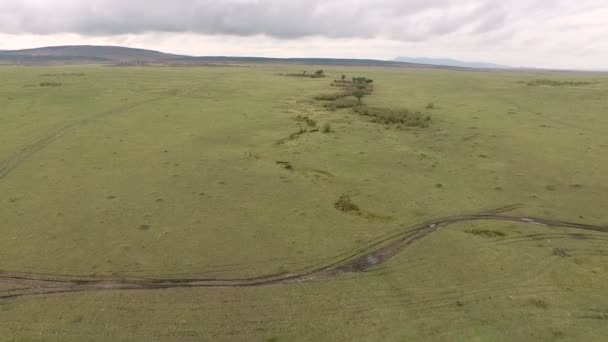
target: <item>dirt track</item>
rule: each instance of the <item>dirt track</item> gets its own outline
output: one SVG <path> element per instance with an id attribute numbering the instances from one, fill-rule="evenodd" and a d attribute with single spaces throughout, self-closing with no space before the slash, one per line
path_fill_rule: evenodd
<path id="1" fill-rule="evenodd" d="M 329 279 L 345 273 L 361 272 L 385 262 L 401 252 L 414 243 L 433 233 L 456 223 L 478 221 L 506 221 L 555 228 L 559 227 L 608 233 L 608 227 L 591 225 L 557 220 L 529 217 L 510 216 L 503 213 L 513 210 L 513 205 L 488 212 L 442 218 L 421 224 L 401 232 L 372 241 L 348 255 L 342 256 L 338 260 L 325 265 L 313 266 L 302 272 L 274 274 L 251 278 L 208 278 L 192 276 L 188 278 L 173 279 L 169 278 L 121 278 L 81 277 L 58 275 L 24 273 L 0 271 L 0 284 L 13 284 L 20 288 L 0 291 L 0 298 L 9 298 L 62 293 L 110 290 L 146 290 L 180 288 L 226 287 L 243 287 L 260 286 Z"/>
<path id="2" fill-rule="evenodd" d="M 3 160 L 0 160 L 0 180 L 5 177 L 20 164 L 35 153 L 43 149 L 61 137 L 79 127 L 94 121 L 113 115 L 124 113 L 130 110 L 143 105 L 161 101 L 169 98 L 183 96 L 198 90 L 198 87 L 193 89 L 179 93 L 174 90 L 168 91 L 161 96 L 132 103 L 113 109 L 105 111 L 71 122 L 56 130 L 51 132 L 35 141 L 23 147 L 11 156 Z"/>

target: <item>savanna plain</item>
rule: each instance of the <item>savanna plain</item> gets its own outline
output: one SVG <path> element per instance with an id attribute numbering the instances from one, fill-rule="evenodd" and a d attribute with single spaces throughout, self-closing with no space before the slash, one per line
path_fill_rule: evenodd
<path id="1" fill-rule="evenodd" d="M 35 341 L 199 341 L 203 340 L 284 341 L 502 341 L 606 341 L 608 329 L 608 76 L 600 74 L 509 71 L 477 71 L 376 67 L 325 67 L 322 74 L 310 65 L 256 65 L 203 67 L 0 67 L 0 341 Z"/>

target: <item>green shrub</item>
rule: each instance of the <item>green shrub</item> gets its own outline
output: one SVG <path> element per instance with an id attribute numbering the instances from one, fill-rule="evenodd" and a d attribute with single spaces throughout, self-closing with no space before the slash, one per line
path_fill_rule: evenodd
<path id="1" fill-rule="evenodd" d="M 341 98 L 346 97 L 350 95 L 349 93 L 333 93 L 329 94 L 322 94 L 315 96 L 315 100 L 324 101 L 334 101 Z"/>
<path id="2" fill-rule="evenodd" d="M 297 77 L 317 78 L 322 78 L 326 77 L 324 70 L 318 70 L 313 73 L 309 73 L 306 71 L 301 72 L 303 73 L 292 73 L 284 74 L 284 76 Z"/>
<path id="3" fill-rule="evenodd" d="M 356 212 L 360 211 L 359 207 L 355 204 L 351 200 L 350 196 L 346 195 L 342 195 L 334 205 L 337 210 L 344 212 Z"/>
<path id="4" fill-rule="evenodd" d="M 55 87 L 62 86 L 63 84 L 59 82 L 42 82 L 41 84 L 40 82 L 40 87 Z"/>
<path id="5" fill-rule="evenodd" d="M 526 81 L 522 82 L 526 84 L 529 86 L 551 86 L 555 87 L 566 86 L 581 86 L 593 84 L 592 82 L 586 81 L 562 81 L 547 79 L 534 79 L 536 80 Z"/>
<path id="6" fill-rule="evenodd" d="M 370 84 L 374 82 L 372 81 L 374 80 L 368 79 L 365 77 L 353 77 L 352 79 L 353 83 L 366 83 Z"/>
<path id="7" fill-rule="evenodd" d="M 357 106 L 358 102 L 355 98 L 348 96 L 350 97 L 346 97 L 340 98 L 330 103 L 326 104 L 325 103 L 325 107 L 333 109 L 351 108 Z"/>
<path id="8" fill-rule="evenodd" d="M 407 109 L 393 109 L 373 107 L 363 106 L 359 106 L 353 109 L 358 114 L 371 117 L 372 121 L 387 125 L 394 124 L 402 125 L 408 127 L 419 127 L 423 128 L 428 127 L 431 120 L 430 116 L 417 112 L 412 113 Z"/>
<path id="9" fill-rule="evenodd" d="M 366 92 L 361 89 L 356 89 L 352 94 L 353 96 L 357 98 L 358 104 L 361 104 L 362 99 L 366 94 Z"/>
<path id="10" fill-rule="evenodd" d="M 467 233 L 479 236 L 491 238 L 496 237 L 503 237 L 507 235 L 504 232 L 485 229 L 473 229 L 466 231 Z"/>

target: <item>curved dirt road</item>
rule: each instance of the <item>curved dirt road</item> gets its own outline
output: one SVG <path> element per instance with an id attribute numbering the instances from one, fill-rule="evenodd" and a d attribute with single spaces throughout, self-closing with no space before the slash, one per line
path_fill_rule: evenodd
<path id="1" fill-rule="evenodd" d="M 193 276 L 179 279 L 165 278 L 148 279 L 140 278 L 127 279 L 123 278 L 80 277 L 57 275 L 10 272 L 0 271 L 0 284 L 15 284 L 18 288 L 0 291 L 0 299 L 49 294 L 110 290 L 146 290 L 180 288 L 226 287 L 241 287 L 262 286 L 281 283 L 283 284 L 328 279 L 346 273 L 361 272 L 385 262 L 401 252 L 411 245 L 427 236 L 456 223 L 479 221 L 502 221 L 515 222 L 528 225 L 538 225 L 550 228 L 565 228 L 608 233 L 608 227 L 556 220 L 531 217 L 510 216 L 503 214 L 515 207 L 506 207 L 489 212 L 441 218 L 414 227 L 403 232 L 384 237 L 369 243 L 356 251 L 329 264 L 311 267 L 304 272 L 273 274 L 250 278 L 207 278 Z"/>

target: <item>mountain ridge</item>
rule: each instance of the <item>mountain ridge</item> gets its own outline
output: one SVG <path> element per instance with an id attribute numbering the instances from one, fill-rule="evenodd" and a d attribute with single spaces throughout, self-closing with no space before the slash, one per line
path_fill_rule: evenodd
<path id="1" fill-rule="evenodd" d="M 463 68 L 482 69 L 513 69 L 513 67 L 509 66 L 486 62 L 470 61 L 465 61 L 447 58 L 440 58 L 418 57 L 398 57 L 393 61 L 409 63 L 439 66 L 459 67 Z"/>
<path id="2" fill-rule="evenodd" d="M 79 64 L 134 65 L 159 64 L 168 65 L 196 65 L 219 64 L 258 63 L 276 63 L 322 65 L 382 66 L 435 68 L 435 66 L 423 65 L 418 65 L 393 61 L 370 59 L 309 58 L 285 58 L 251 57 L 209 56 L 192 56 L 173 54 L 152 50 L 115 46 L 83 45 L 66 45 L 64 46 L 53 46 L 15 50 L 0 50 L 0 65 L 46 65 Z"/>

